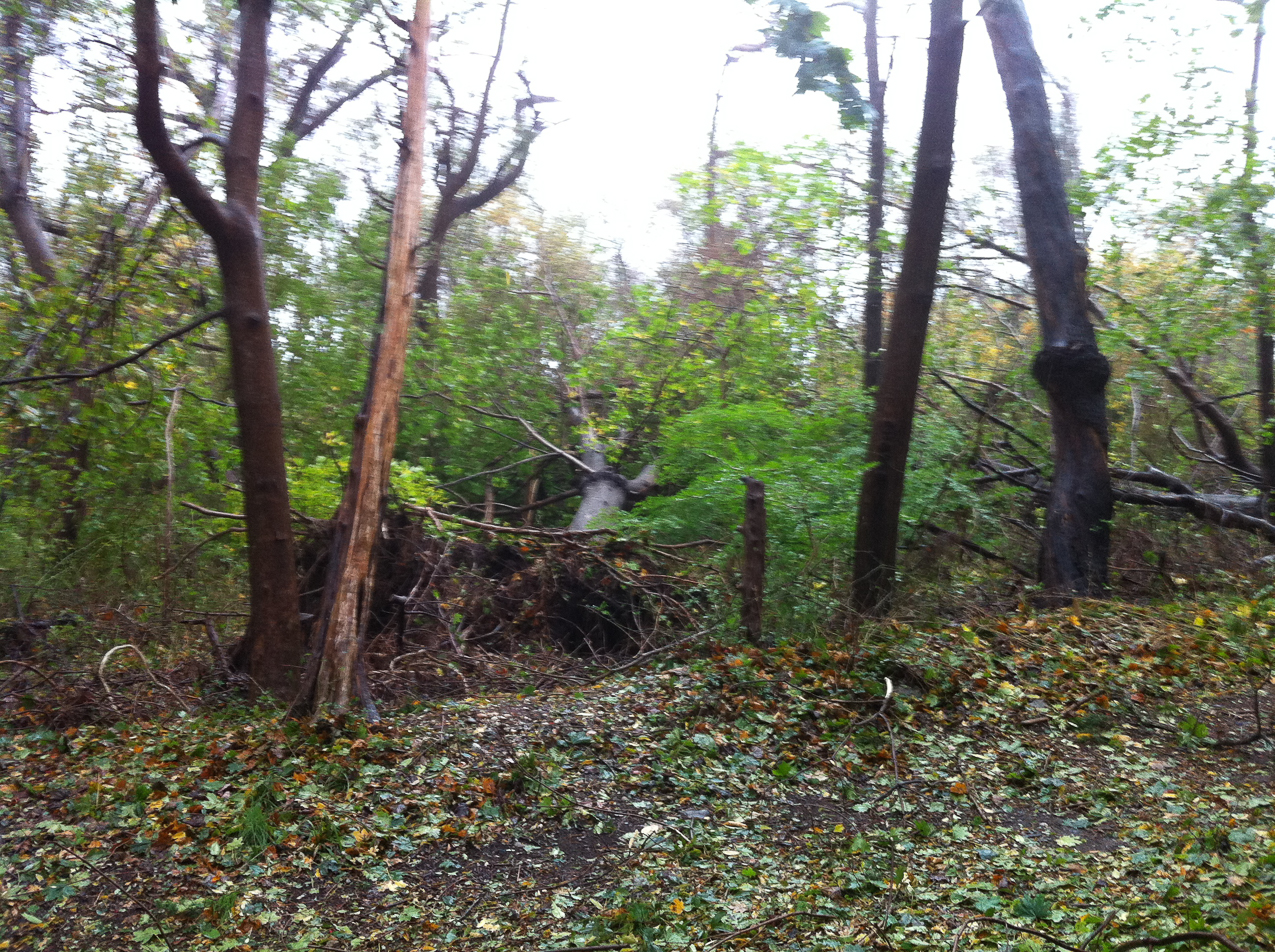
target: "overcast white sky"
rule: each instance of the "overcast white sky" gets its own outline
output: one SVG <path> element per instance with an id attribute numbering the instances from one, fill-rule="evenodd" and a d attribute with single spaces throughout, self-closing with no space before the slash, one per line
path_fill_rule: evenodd
<path id="1" fill-rule="evenodd" d="M 753 5 L 733 0 L 519 0 L 510 21 L 511 55 L 523 59 L 537 92 L 560 98 L 543 112 L 555 124 L 536 145 L 530 165 L 531 191 L 548 213 L 584 215 L 597 238 L 623 241 L 627 257 L 643 268 L 653 267 L 677 241 L 669 215 L 656 209 L 672 192 L 671 175 L 704 164 L 708 130 L 726 51 L 737 44 L 756 42 L 766 0 Z M 1128 13 L 1085 25 L 1105 3 L 1098 0 L 1025 0 L 1046 69 L 1074 89 L 1086 157 L 1111 137 L 1127 133 L 1134 109 L 1159 109 L 1166 101 L 1190 108 L 1178 74 L 1194 61 L 1214 69 L 1203 81 L 1215 84 L 1230 117 L 1240 116 L 1251 63 L 1251 30 L 1234 39 L 1226 15 L 1241 13 L 1240 6 L 1217 0 L 1165 0 L 1131 5 Z M 725 73 L 719 139 L 774 150 L 807 136 L 838 137 L 835 105 L 820 94 L 793 95 L 795 65 L 767 51 L 746 56 Z M 1009 148 L 1010 133 L 1004 100 L 976 0 L 967 0 L 965 15 L 969 19 L 958 117 L 957 172 L 969 186 L 972 160 L 991 147 Z M 887 101 L 890 146 L 909 157 L 914 147 L 923 90 L 929 3 L 882 0 L 883 61 L 895 53 Z M 862 19 L 851 9 L 812 1 L 832 17 L 835 41 L 855 51 L 854 71 L 864 75 Z M 1275 128 L 1275 103 L 1270 103 L 1268 127 Z"/>
<path id="2" fill-rule="evenodd" d="M 524 185 L 549 216 L 581 215 L 595 241 L 621 244 L 629 261 L 647 273 L 668 256 L 678 240 L 672 217 L 658 206 L 674 194 L 673 175 L 704 164 L 715 97 L 722 90 L 719 138 L 724 147 L 739 141 L 774 152 L 809 135 L 837 141 L 841 135 L 833 102 L 818 94 L 793 95 L 795 64 L 768 51 L 745 55 L 722 75 L 727 50 L 757 40 L 769 0 L 541 0 L 516 0 L 510 21 L 505 62 L 508 74 L 522 65 L 538 94 L 558 97 L 542 111 L 551 126 L 534 146 Z M 1046 69 L 1074 90 L 1085 160 L 1104 142 L 1129 132 L 1134 109 L 1209 112 L 1208 98 L 1220 96 L 1220 112 L 1233 121 L 1240 119 L 1252 58 L 1252 29 L 1234 37 L 1228 16 L 1243 13 L 1238 4 L 1220 0 L 1125 0 L 1126 13 L 1086 24 L 1108 0 L 1025 0 Z M 991 148 L 1010 149 L 1010 133 L 1005 104 L 976 0 L 966 0 L 967 37 L 958 109 L 956 189 L 969 193 L 976 185 L 975 162 Z M 881 0 L 882 63 L 894 56 L 886 105 L 888 145 L 907 158 L 914 150 L 924 84 L 929 2 Z M 494 41 L 499 0 L 486 0 L 485 8 L 467 17 L 435 50 L 459 88 L 479 87 Z M 854 51 L 853 70 L 863 76 L 863 24 L 857 12 L 832 0 L 809 0 L 832 17 L 832 40 Z M 357 192 L 359 162 L 333 128 L 302 147 L 345 162 Z M 60 180 L 58 148 L 68 116 L 49 118 L 44 163 L 50 187 Z M 1274 61 L 1263 84 L 1261 128 L 1275 130 Z M 165 28 L 179 32 L 179 13 L 199 18 L 198 0 L 163 6 Z M 471 10 L 476 0 L 434 0 L 435 18 Z M 1184 92 L 1181 74 L 1194 64 L 1208 69 L 1195 79 L 1196 92 Z M 352 54 L 342 66 L 362 75 L 370 68 L 362 55 Z M 57 90 L 40 89 L 47 99 Z"/>

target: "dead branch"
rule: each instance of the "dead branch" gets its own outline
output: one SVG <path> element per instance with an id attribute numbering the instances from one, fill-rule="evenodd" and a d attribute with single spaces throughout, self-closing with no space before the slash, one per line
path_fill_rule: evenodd
<path id="1" fill-rule="evenodd" d="M 1154 486 L 1172 493 L 1186 495 L 1196 495 L 1195 491 L 1190 485 L 1179 479 L 1154 467 L 1144 471 L 1136 471 L 1118 468 L 1112 468 L 1110 472 L 1113 478 L 1134 482 L 1139 482 Z"/>
<path id="2" fill-rule="evenodd" d="M 179 504 L 182 506 L 210 517 L 244 520 L 248 517 L 244 514 L 233 513 L 214 510 L 203 507 L 191 502 L 183 500 Z"/>
<path id="3" fill-rule="evenodd" d="M 1102 306 L 1091 298 L 1087 302 L 1090 311 L 1102 324 L 1120 334 L 1131 348 L 1151 362 L 1185 399 L 1194 413 L 1208 421 L 1221 445 L 1223 455 L 1221 461 L 1209 452 L 1210 461 L 1223 465 L 1250 481 L 1261 482 L 1261 473 L 1248 459 L 1242 448 L 1235 428 L 1216 400 L 1205 395 L 1185 367 L 1180 362 L 1176 363 L 1119 327 Z M 1097 285 L 1098 290 L 1111 295 L 1145 319 L 1150 319 L 1144 312 L 1118 291 L 1103 285 Z"/>
<path id="4" fill-rule="evenodd" d="M 67 381 L 89 379 L 104 375 L 129 364 L 135 363 L 157 348 L 170 341 L 179 338 L 211 321 L 224 316 L 224 311 L 219 310 L 203 316 L 176 329 L 154 340 L 141 349 L 123 358 L 88 371 L 76 372 L 66 372 L 5 379 L 0 380 L 0 385 L 8 385 L 52 381 Z"/>
<path id="5" fill-rule="evenodd" d="M 127 649 L 132 650 L 141 661 L 146 672 L 154 684 L 169 693 L 186 712 L 190 714 L 190 709 L 177 693 L 169 686 L 159 681 L 141 651 L 132 643 L 116 646 L 106 652 L 98 665 L 98 676 L 109 701 L 113 704 L 113 695 L 106 680 L 105 673 L 106 663 L 115 652 Z"/>
<path id="6" fill-rule="evenodd" d="M 963 404 L 976 413 L 1010 433 L 1019 437 L 1027 443 L 1043 452 L 1046 448 L 1034 439 L 1018 430 L 1015 426 L 969 398 L 956 389 L 941 373 L 935 370 L 929 371 L 939 382 L 943 386 L 959 399 Z"/>
<path id="7" fill-rule="evenodd" d="M 1013 560 L 995 553 L 952 531 L 943 528 L 929 521 L 921 522 L 922 528 L 963 549 L 988 560 L 998 562 L 1006 565 L 1024 579 L 1034 580 L 1035 575 Z"/>
<path id="8" fill-rule="evenodd" d="M 610 529 L 582 530 L 549 530 L 525 528 L 515 528 L 480 522 L 439 512 L 429 507 L 406 505 L 408 510 L 424 514 L 436 521 L 440 519 L 495 533 L 532 537 L 541 537 L 565 540 L 601 535 L 618 535 L 617 531 Z"/>
<path id="9" fill-rule="evenodd" d="M 1202 931 L 1191 931 L 1159 938 L 1149 937 L 1131 940 L 1112 947 L 1112 952 L 1131 952 L 1135 949 L 1160 947 L 1188 942 L 1216 942 L 1223 945 L 1232 952 L 1247 952 L 1243 948 L 1226 936 L 1216 932 Z M 1015 925 L 997 917 L 977 916 L 965 921 L 954 937 L 952 952 L 958 952 L 960 940 L 968 927 L 976 922 L 990 922 L 1015 932 L 1034 936 L 1070 952 L 1084 952 L 1093 935 L 1081 947 L 1074 946 L 1049 933 L 1027 927 Z"/>

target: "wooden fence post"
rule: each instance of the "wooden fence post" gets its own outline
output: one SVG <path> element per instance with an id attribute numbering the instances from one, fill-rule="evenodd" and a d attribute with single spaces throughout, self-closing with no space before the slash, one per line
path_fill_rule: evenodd
<path id="1" fill-rule="evenodd" d="M 748 477 L 741 477 L 746 488 L 744 521 L 741 529 L 744 539 L 743 567 L 741 572 L 742 622 L 754 644 L 762 642 L 766 560 L 767 521 L 764 482 Z"/>

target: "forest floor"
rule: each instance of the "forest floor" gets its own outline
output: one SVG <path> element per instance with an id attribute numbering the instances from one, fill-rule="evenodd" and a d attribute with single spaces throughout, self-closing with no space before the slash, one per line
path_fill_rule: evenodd
<path id="1" fill-rule="evenodd" d="M 1153 607 L 1090 602 L 1053 615 L 1024 612 L 963 623 L 866 628 L 858 645 L 754 647 L 706 640 L 600 682 L 504 692 L 408 703 L 372 727 L 355 718 L 322 724 L 283 722 L 278 711 L 208 704 L 194 712 L 52 728 L 33 698 L 11 703 L 0 725 L 0 950 L 142 950 L 719 949 L 1017 949 L 1126 950 L 1186 932 L 1221 934 L 1234 950 L 1275 949 L 1275 741 L 1215 746 L 1255 734 L 1254 702 L 1270 695 L 1268 603 L 1231 597 Z"/>

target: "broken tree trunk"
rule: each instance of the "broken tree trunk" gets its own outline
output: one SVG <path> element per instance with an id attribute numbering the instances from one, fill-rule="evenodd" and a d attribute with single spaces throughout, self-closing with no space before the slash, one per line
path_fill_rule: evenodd
<path id="1" fill-rule="evenodd" d="M 1098 596 L 1106 589 L 1113 498 L 1107 458 L 1108 439 L 1105 393 L 1111 367 L 1097 346 L 1094 330 L 1087 317 L 1085 279 L 1086 257 L 1077 243 L 1050 118 L 1041 65 L 1022 0 L 985 0 L 979 11 L 986 24 L 1007 99 L 1013 133 L 1015 162 L 1027 248 L 1041 326 L 1042 346 L 1033 363 L 1033 375 L 1050 399 L 1054 471 L 1039 559 L 1040 582 L 1055 597 Z"/>
<path id="2" fill-rule="evenodd" d="M 915 178 L 901 266 L 868 449 L 868 466 L 861 484 L 855 544 L 853 603 L 858 612 L 873 613 L 884 609 L 894 586 L 901 504 L 922 360 L 936 281 L 951 172 L 956 103 L 964 35 L 961 0 L 932 0 L 928 74 Z"/>
<path id="3" fill-rule="evenodd" d="M 581 459 L 587 469 L 581 481 L 581 503 L 569 527 L 570 531 L 583 531 L 592 528 L 595 521 L 606 512 L 625 509 L 652 489 L 656 481 L 656 468 L 653 463 L 644 468 L 636 479 L 628 480 L 608 464 L 604 451 L 591 431 L 587 436 Z"/>
<path id="4" fill-rule="evenodd" d="M 764 483 L 751 477 L 740 477 L 746 488 L 744 521 L 741 527 L 744 542 L 743 561 L 741 572 L 741 590 L 742 600 L 741 621 L 752 643 L 757 644 L 763 640 L 763 621 L 766 561 L 767 523 Z"/>
<path id="5" fill-rule="evenodd" d="M 415 15 L 410 28 L 407 99 L 403 115 L 400 169 L 389 242 L 381 334 L 371 362 L 365 405 L 358 417 L 345 494 L 338 512 L 331 567 L 315 652 L 322 651 L 314 682 L 311 708 L 343 712 L 362 685 L 357 673 L 363 631 L 371 600 L 373 554 L 379 534 L 397 430 L 408 338 L 412 319 L 416 242 L 420 228 L 430 7 L 430 0 L 416 0 Z M 363 697 L 368 713 L 375 714 L 369 696 Z"/>

